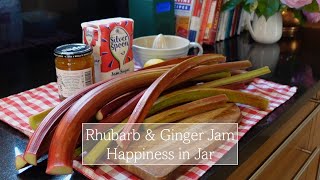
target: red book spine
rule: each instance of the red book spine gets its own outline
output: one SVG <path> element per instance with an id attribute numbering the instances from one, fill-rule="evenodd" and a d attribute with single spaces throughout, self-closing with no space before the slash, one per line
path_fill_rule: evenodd
<path id="1" fill-rule="evenodd" d="M 195 0 L 195 3 L 193 12 L 193 16 L 198 17 L 200 17 L 201 9 L 201 5 L 200 0 Z"/>
<path id="2" fill-rule="evenodd" d="M 238 6 L 235 8 L 234 17 L 232 28 L 231 35 L 230 37 L 234 36 L 236 33 L 239 15 L 240 10 L 240 6 Z"/>
<path id="3" fill-rule="evenodd" d="M 205 4 L 203 4 L 204 8 L 203 16 L 202 16 L 200 29 L 199 34 L 197 41 L 198 43 L 202 44 L 203 42 L 204 37 L 208 19 L 210 11 L 210 7 L 212 3 L 213 0 L 207 0 Z"/>
<path id="4" fill-rule="evenodd" d="M 199 32 L 200 26 L 200 18 L 202 7 L 202 1 L 200 0 L 194 0 L 195 2 L 193 12 L 191 18 L 190 26 L 189 31 L 188 39 L 193 42 L 194 42 L 198 39 L 195 37 L 197 37 Z"/>
<path id="5" fill-rule="evenodd" d="M 214 44 L 216 38 L 217 30 L 219 22 L 221 10 L 223 2 L 223 0 L 217 0 L 216 8 L 214 17 L 211 29 L 210 31 L 208 40 L 204 40 L 204 42 L 202 43 L 209 44 Z"/>

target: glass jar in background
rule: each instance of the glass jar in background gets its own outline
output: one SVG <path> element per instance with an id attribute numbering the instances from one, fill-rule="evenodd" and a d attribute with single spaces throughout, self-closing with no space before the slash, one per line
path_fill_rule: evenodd
<path id="1" fill-rule="evenodd" d="M 94 83 L 94 60 L 92 54 L 92 48 L 87 45 L 79 43 L 72 44 L 68 44 L 57 47 L 54 51 L 54 55 L 56 56 L 55 61 L 57 79 L 59 98 L 62 100 L 76 93 L 86 87 Z"/>

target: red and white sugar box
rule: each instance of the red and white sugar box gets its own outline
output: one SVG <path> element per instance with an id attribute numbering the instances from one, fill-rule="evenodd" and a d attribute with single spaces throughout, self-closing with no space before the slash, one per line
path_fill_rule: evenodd
<path id="1" fill-rule="evenodd" d="M 96 82 L 114 77 L 114 76 L 134 71 L 134 66 L 132 49 L 133 37 L 133 33 L 134 23 L 132 19 L 128 18 L 111 18 L 107 19 L 99 20 L 87 22 L 81 24 L 83 32 L 83 43 L 91 45 L 93 49 L 93 54 L 95 61 L 95 72 Z"/>

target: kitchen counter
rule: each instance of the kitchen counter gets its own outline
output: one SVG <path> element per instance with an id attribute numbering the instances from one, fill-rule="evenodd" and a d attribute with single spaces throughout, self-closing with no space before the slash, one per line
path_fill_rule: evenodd
<path id="1" fill-rule="evenodd" d="M 216 52 L 227 55 L 229 61 L 235 61 L 244 59 L 248 59 L 252 61 L 254 69 L 268 65 L 273 72 L 263 78 L 282 84 L 298 87 L 298 91 L 291 99 L 271 113 L 254 126 L 239 142 L 239 166 L 213 166 L 201 179 L 210 179 L 214 177 L 218 179 L 224 179 L 231 174 L 255 152 L 282 126 L 287 123 L 292 117 L 316 92 L 320 90 L 320 55 L 318 48 L 320 45 L 320 29 L 304 29 L 294 38 L 283 38 L 278 43 L 270 45 L 264 45 L 253 42 L 248 33 L 244 33 L 237 37 L 217 43 L 213 46 L 205 46 L 206 53 Z M 27 69 L 22 74 L 20 70 L 24 66 L 14 66 L 6 61 L 1 61 L 2 72 L 2 77 L 1 81 L 8 81 L 6 89 L 0 91 L 0 97 L 4 97 L 14 93 L 17 93 L 44 84 L 55 81 L 53 57 L 49 50 L 41 53 L 46 62 L 40 62 L 35 60 L 37 50 L 31 49 L 23 53 L 29 53 L 29 56 L 24 56 L 22 51 L 19 56 L 8 53 L 0 54 L 0 56 L 8 58 L 15 57 L 15 64 L 26 64 Z M 27 138 L 21 133 L 0 121 L 0 152 L 2 155 L 0 162 L 0 179 L 34 179 L 38 178 L 45 179 L 63 179 L 67 178 L 86 179 L 82 175 L 76 172 L 72 175 L 60 176 L 50 176 L 45 174 L 46 159 L 35 167 L 30 167 L 17 171 L 14 164 L 15 155 L 23 152 L 27 143 Z M 42 69 L 37 72 L 36 69 Z"/>
<path id="2" fill-rule="evenodd" d="M 239 53 L 232 57 L 232 51 L 228 56 L 233 60 L 237 60 L 237 58 L 252 60 L 254 67 L 259 67 L 267 65 L 271 68 L 272 74 L 263 78 L 282 84 L 298 87 L 297 93 L 289 100 L 260 121 L 239 141 L 239 166 L 215 166 L 202 177 L 202 179 L 212 178 L 219 179 L 225 179 L 234 173 L 232 177 L 241 179 L 245 176 L 238 176 L 236 170 L 250 158 L 249 163 L 255 162 L 255 158 L 252 158 L 252 154 L 268 141 L 272 142 L 276 132 L 291 121 L 291 120 L 302 107 L 306 105 L 308 101 L 318 93 L 320 89 L 320 73 L 320 55 L 317 51 L 316 47 L 319 46 L 314 40 L 320 40 L 320 34 L 315 34 L 320 32 L 320 29 L 304 29 L 294 38 L 282 38 L 277 44 L 267 45 L 263 45 L 250 41 L 249 38 L 245 38 L 246 34 L 245 34 L 238 38 L 223 42 L 225 47 L 231 46 L 239 40 L 246 43 L 240 44 L 240 49 L 245 46 L 250 46 L 247 51 L 247 53 Z M 286 168 L 291 168 L 291 165 Z M 245 174 L 250 176 L 251 174 Z"/>

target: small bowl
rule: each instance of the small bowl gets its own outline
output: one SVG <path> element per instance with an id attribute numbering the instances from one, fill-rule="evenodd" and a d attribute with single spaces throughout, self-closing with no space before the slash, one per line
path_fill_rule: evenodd
<path id="1" fill-rule="evenodd" d="M 191 42 L 187 39 L 177 36 L 170 35 L 166 35 L 164 36 L 166 43 L 168 47 L 167 49 L 156 49 L 152 48 L 153 42 L 156 37 L 156 35 L 151 35 L 153 36 L 146 36 L 134 39 L 133 42 L 133 53 L 135 61 L 137 65 L 142 67 L 148 60 L 158 58 L 156 59 L 161 59 L 165 60 L 170 59 L 181 57 L 187 55 L 190 48 L 199 48 L 199 52 L 198 55 L 201 55 L 203 52 L 202 46 L 199 43 Z"/>

